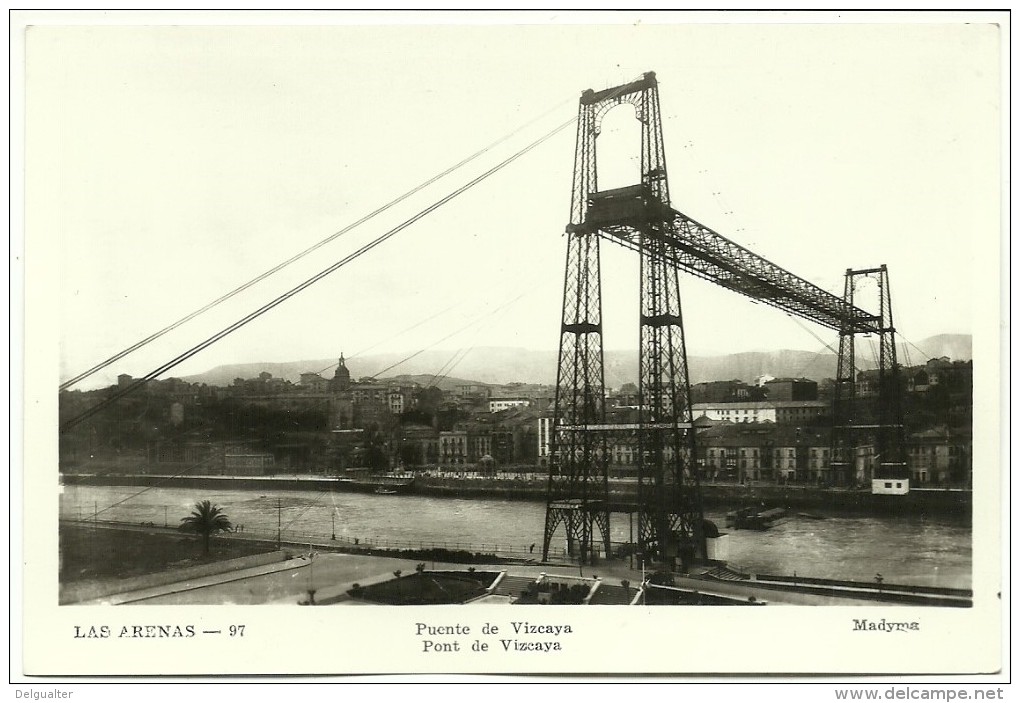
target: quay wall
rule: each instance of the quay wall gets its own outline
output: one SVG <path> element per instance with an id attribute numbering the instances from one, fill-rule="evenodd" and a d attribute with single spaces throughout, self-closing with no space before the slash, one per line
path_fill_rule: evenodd
<path id="1" fill-rule="evenodd" d="M 862 490 L 808 486 L 763 484 L 749 485 L 711 483 L 701 485 L 702 501 L 707 509 L 733 509 L 746 506 L 782 507 L 792 510 L 872 514 L 905 513 L 919 515 L 946 516 L 971 519 L 972 491 L 959 489 L 915 489 L 902 496 L 878 495 Z M 154 473 L 111 474 L 98 472 L 86 474 L 67 473 L 60 476 L 65 485 L 125 485 L 254 490 L 265 492 L 276 490 L 327 490 L 372 492 L 378 485 L 370 481 L 358 482 L 322 476 L 176 476 Z M 545 501 L 546 482 L 541 480 L 478 478 L 427 477 L 420 476 L 402 492 L 435 497 L 538 501 Z M 610 500 L 623 510 L 637 499 L 637 487 L 635 482 L 610 481 Z"/>
<path id="2" fill-rule="evenodd" d="M 713 483 L 701 485 L 702 502 L 706 508 L 733 509 L 750 505 L 810 511 L 875 514 L 904 512 L 937 515 L 948 515 L 970 519 L 972 492 L 968 490 L 940 490 L 928 489 L 914 490 L 904 496 L 874 495 L 865 490 L 765 484 L 754 485 L 724 484 Z M 484 479 L 418 478 L 414 493 L 427 495 L 466 498 L 498 498 L 514 500 L 545 500 L 545 481 L 526 482 L 522 481 Z M 631 503 L 637 500 L 637 484 L 610 481 L 610 501 L 622 504 Z"/>

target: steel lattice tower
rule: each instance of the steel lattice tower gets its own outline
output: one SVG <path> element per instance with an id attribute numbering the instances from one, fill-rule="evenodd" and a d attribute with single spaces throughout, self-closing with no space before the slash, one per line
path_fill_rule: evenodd
<path id="1" fill-rule="evenodd" d="M 909 477 L 904 452 L 904 430 L 901 400 L 901 378 L 897 359 L 888 272 L 886 265 L 875 268 L 857 270 L 847 269 L 845 276 L 844 299 L 846 314 L 840 328 L 840 342 L 833 402 L 832 469 L 834 483 L 845 486 L 856 477 L 856 456 L 858 448 L 870 441 L 874 447 L 875 464 L 872 481 L 891 479 L 898 480 L 903 492 L 909 489 Z M 868 396 L 874 399 L 873 407 L 865 407 L 858 392 L 855 359 L 855 337 L 859 334 L 878 334 L 879 346 L 876 392 L 868 391 Z M 855 293 L 858 282 L 865 278 L 876 280 L 879 312 L 869 318 L 855 313 Z"/>
<path id="2" fill-rule="evenodd" d="M 586 90 L 580 98 L 562 313 L 555 412 L 550 441 L 552 449 L 542 558 L 547 559 L 556 529 L 565 525 L 568 552 L 586 563 L 592 554 L 598 530 L 605 549 L 609 550 L 609 506 L 608 471 L 610 442 L 637 442 L 639 547 L 645 555 L 671 566 L 678 556 L 683 561 L 708 554 L 695 457 L 690 390 L 678 280 L 680 270 L 840 333 L 831 459 L 834 482 L 845 484 L 853 478 L 857 449 L 872 440 L 879 462 L 872 480 L 895 478 L 892 487 L 907 490 L 899 375 L 887 267 L 847 272 L 843 298 L 833 295 L 720 235 L 670 205 L 656 74 L 647 72 L 640 80 L 603 91 Z M 599 243 L 602 238 L 640 253 L 639 415 L 637 424 L 606 424 Z M 641 183 L 600 192 L 596 176 L 596 142 L 605 113 L 624 102 L 633 106 L 641 129 Z M 855 337 L 874 333 L 880 337 L 879 367 L 875 409 L 867 413 L 856 388 Z M 878 279 L 879 314 L 856 307 L 854 291 L 857 280 L 865 275 Z"/>
<path id="3" fill-rule="evenodd" d="M 670 262 L 667 238 L 672 222 L 657 85 L 652 77 L 651 85 L 643 89 L 636 115 L 641 122 L 642 186 L 644 191 L 646 216 L 636 226 L 641 247 L 639 427 L 638 431 L 639 483 L 639 543 L 641 551 L 671 563 L 678 555 L 685 563 L 696 554 L 704 555 L 703 517 L 696 473 L 690 389 L 681 307 L 677 267 Z"/>
<path id="4" fill-rule="evenodd" d="M 570 222 L 566 229 L 567 247 L 554 420 L 551 439 L 551 456 L 543 546 L 543 560 L 548 559 L 551 542 L 559 524 L 565 525 L 568 554 L 573 555 L 578 545 L 580 563 L 589 562 L 595 527 L 599 528 L 607 552 L 609 547 L 608 478 L 608 447 L 606 434 L 596 428 L 606 424 L 599 238 L 594 231 L 586 228 L 588 195 L 596 189 L 595 141 L 597 134 L 598 113 L 590 89 L 581 96 L 578 118 Z"/>
<path id="5" fill-rule="evenodd" d="M 580 545 L 579 561 L 588 561 L 597 526 L 607 551 L 609 547 L 608 472 L 610 436 L 636 433 L 638 446 L 639 549 L 648 556 L 665 561 L 706 554 L 697 474 L 693 466 L 694 446 L 686 352 L 684 342 L 678 276 L 670 242 L 674 216 L 670 206 L 657 83 L 654 73 L 646 73 L 641 80 L 601 92 L 585 91 L 580 100 L 564 291 L 555 413 L 543 553 L 545 560 L 558 525 L 566 525 L 568 550 L 573 555 L 575 540 Z M 608 232 L 629 237 L 641 254 L 639 421 L 636 427 L 606 425 L 599 255 L 598 235 Z M 604 114 L 624 102 L 632 104 L 641 126 L 641 184 L 599 192 L 596 180 L 596 141 Z"/>
<path id="6" fill-rule="evenodd" d="M 854 471 L 856 447 L 856 380 L 857 382 L 855 347 L 856 328 L 852 318 L 845 316 L 840 326 L 839 349 L 837 360 L 837 371 L 833 391 L 833 430 L 831 440 L 831 461 L 832 480 L 837 485 L 846 485 Z M 848 268 L 845 276 L 844 299 L 848 309 L 852 309 L 854 304 L 854 277 Z"/>

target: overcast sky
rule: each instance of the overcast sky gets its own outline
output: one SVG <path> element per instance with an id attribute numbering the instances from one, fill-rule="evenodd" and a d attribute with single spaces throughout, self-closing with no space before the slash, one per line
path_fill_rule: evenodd
<path id="1" fill-rule="evenodd" d="M 120 362 L 85 388 L 124 372 L 140 376 L 402 221 L 576 113 L 580 91 L 618 85 L 653 69 L 659 78 L 672 206 L 794 273 L 840 295 L 845 269 L 889 265 L 896 327 L 911 342 L 942 332 L 972 332 L 981 252 L 996 251 L 999 232 L 999 34 L 990 24 L 790 25 L 786 24 L 588 25 L 584 26 L 34 27 L 27 38 L 27 253 L 48 251 L 56 259 L 45 269 L 58 293 L 61 380 L 82 371 L 331 234 L 468 155 L 540 117 L 469 169 L 456 173 L 237 298 Z M 184 376 L 222 363 L 310 359 L 365 352 L 493 346 L 557 348 L 575 133 L 573 126 L 371 252 L 169 373 Z M 681 281 L 688 350 L 692 354 L 785 348 L 816 351 L 835 334 L 686 276 Z M 637 349 L 637 256 L 602 245 L 606 348 Z M 638 126 L 624 106 L 608 115 L 600 145 L 602 186 L 622 185 L 636 169 Z"/>

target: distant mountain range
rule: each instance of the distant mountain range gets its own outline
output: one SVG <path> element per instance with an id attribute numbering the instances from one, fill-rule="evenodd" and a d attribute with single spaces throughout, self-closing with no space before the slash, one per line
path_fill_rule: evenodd
<path id="1" fill-rule="evenodd" d="M 449 366 L 457 356 L 457 351 L 425 351 L 399 364 L 408 354 L 380 354 L 348 359 L 347 364 L 353 378 L 376 376 L 414 381 L 423 385 L 435 384 L 443 390 L 470 383 L 503 384 L 515 382 L 553 384 L 556 380 L 557 352 L 505 347 L 487 347 L 471 349 L 449 370 L 457 373 L 456 377 L 442 375 L 441 370 Z M 803 377 L 820 381 L 835 375 L 836 358 L 835 352 L 814 353 L 796 350 L 747 352 L 712 356 L 689 356 L 691 382 L 738 379 L 748 382 L 764 374 L 780 377 Z M 222 365 L 183 380 L 222 386 L 231 384 L 235 378 L 255 378 L 262 372 L 297 383 L 304 372 L 317 372 L 328 378 L 332 376 L 337 362 L 336 358 L 285 362 L 245 363 Z M 972 337 L 966 334 L 941 334 L 926 339 L 914 345 L 899 345 L 897 352 L 901 364 L 919 365 L 931 358 L 948 357 L 953 360 L 972 360 Z M 637 381 L 637 351 L 605 351 L 606 386 L 618 387 L 624 383 Z M 872 344 L 859 338 L 857 346 L 857 367 L 865 369 L 877 367 Z"/>

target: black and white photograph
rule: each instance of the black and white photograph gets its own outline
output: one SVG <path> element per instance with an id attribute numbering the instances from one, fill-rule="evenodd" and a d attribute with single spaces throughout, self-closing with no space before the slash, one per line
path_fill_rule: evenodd
<path id="1" fill-rule="evenodd" d="M 23 192 L 25 343 L 23 494 L 24 584 L 26 674 L 576 673 L 629 674 L 993 674 L 1002 668 L 1002 399 L 1003 77 L 1009 13 L 653 13 L 289 12 L 91 13 L 29 13 L 23 20 Z M 648 656 L 639 650 L 676 637 L 703 644 Z M 966 648 L 951 643 L 961 627 L 975 633 Z M 59 661 L 46 656 L 52 646 L 77 653 Z"/>

